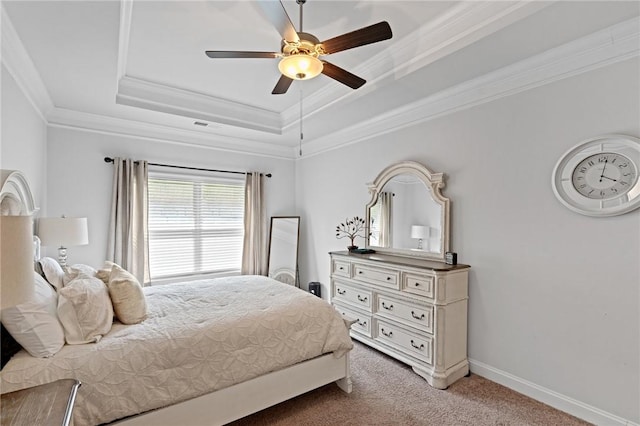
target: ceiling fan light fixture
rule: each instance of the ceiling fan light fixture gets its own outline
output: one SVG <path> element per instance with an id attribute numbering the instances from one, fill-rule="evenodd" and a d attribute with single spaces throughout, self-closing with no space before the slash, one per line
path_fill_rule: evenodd
<path id="1" fill-rule="evenodd" d="M 307 80 L 317 76 L 323 71 L 323 63 L 317 57 L 310 55 L 301 53 L 299 54 L 295 54 L 284 57 L 280 62 L 278 66 L 279 69 L 282 74 L 292 79 L 299 80 Z"/>

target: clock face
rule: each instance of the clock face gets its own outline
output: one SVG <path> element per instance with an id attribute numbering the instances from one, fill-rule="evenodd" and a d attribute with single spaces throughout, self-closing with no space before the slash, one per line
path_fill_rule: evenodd
<path id="1" fill-rule="evenodd" d="M 618 215 L 630 212 L 640 207 L 640 139 L 624 135 L 604 135 L 581 143 L 573 147 L 560 158 L 553 171 L 552 180 L 552 187 L 555 195 L 562 204 L 571 210 L 584 215 L 605 217 Z"/>
<path id="2" fill-rule="evenodd" d="M 588 156 L 578 163 L 573 171 L 571 180 L 574 188 L 580 194 L 590 199 L 595 199 L 606 200 L 618 197 L 624 195 L 632 189 L 638 178 L 638 174 L 633 163 L 630 159 L 623 155 L 611 152 L 603 152 Z"/>

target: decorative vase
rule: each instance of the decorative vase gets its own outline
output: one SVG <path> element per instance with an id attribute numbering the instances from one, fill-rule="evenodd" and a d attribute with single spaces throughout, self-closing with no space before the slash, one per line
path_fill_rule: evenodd
<path id="1" fill-rule="evenodd" d="M 352 245 L 347 247 L 349 252 L 351 252 L 359 248 L 357 247 L 359 246 Z"/>

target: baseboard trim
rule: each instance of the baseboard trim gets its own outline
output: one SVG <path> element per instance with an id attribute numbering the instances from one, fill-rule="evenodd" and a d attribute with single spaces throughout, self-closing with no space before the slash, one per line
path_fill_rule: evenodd
<path id="1" fill-rule="evenodd" d="M 500 370 L 476 360 L 469 359 L 470 368 L 471 372 L 546 404 L 557 409 L 594 424 L 601 425 L 640 426 L 640 424 L 628 420 L 559 393 L 513 375 L 507 372 Z"/>

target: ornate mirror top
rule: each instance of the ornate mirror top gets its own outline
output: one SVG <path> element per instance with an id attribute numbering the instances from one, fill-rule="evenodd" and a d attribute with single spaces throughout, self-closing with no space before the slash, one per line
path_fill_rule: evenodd
<path id="1" fill-rule="evenodd" d="M 444 253 L 449 250 L 449 219 L 450 201 L 442 195 L 441 190 L 444 186 L 443 173 L 432 173 L 425 165 L 411 161 L 404 161 L 385 168 L 368 187 L 372 197 L 366 208 L 366 220 L 370 230 L 366 239 L 367 247 L 379 252 L 412 257 L 420 257 L 444 261 Z"/>

